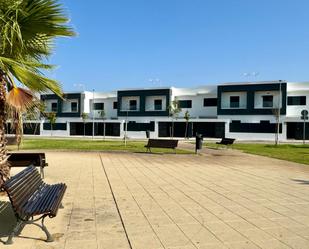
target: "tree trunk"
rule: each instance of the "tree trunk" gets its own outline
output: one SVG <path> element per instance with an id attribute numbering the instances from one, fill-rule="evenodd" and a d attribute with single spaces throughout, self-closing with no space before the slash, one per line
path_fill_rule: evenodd
<path id="1" fill-rule="evenodd" d="M 9 164 L 7 160 L 8 158 L 7 153 L 7 149 L 6 147 L 7 141 L 5 137 L 6 110 L 6 91 L 4 75 L 2 73 L 0 76 L 0 187 L 10 176 L 10 169 Z"/>
<path id="2" fill-rule="evenodd" d="M 185 132 L 185 139 L 188 139 L 188 134 L 187 136 L 188 130 L 188 121 L 186 121 Z"/>

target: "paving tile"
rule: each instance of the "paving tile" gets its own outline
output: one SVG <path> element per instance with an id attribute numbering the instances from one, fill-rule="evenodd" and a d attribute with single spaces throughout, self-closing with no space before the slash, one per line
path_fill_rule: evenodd
<path id="1" fill-rule="evenodd" d="M 235 248 L 263 248 L 268 249 L 309 248 L 309 191 L 307 186 L 295 184 L 291 179 L 309 179 L 309 168 L 293 163 L 246 154 L 230 150 L 206 150 L 208 154 L 199 156 L 191 155 L 160 155 L 125 153 L 101 153 L 102 160 L 128 234 L 134 248 L 148 249 Z M 55 219 L 47 219 L 47 225 L 51 232 L 59 237 L 56 242 L 48 244 L 40 240 L 26 239 L 20 237 L 15 239 L 16 243 L 11 248 L 26 249 L 53 248 L 109 248 L 125 249 L 129 246 L 121 220 L 102 166 L 99 153 L 82 153 L 46 152 L 49 166 L 46 170 L 46 181 L 51 183 L 58 182 L 66 182 L 68 186 L 63 202 L 64 208 L 59 210 L 58 215 Z M 20 236 L 42 239 L 44 236 L 39 229 L 30 227 L 24 230 Z M 4 222 L 0 214 L 0 230 Z M 64 167 L 62 162 L 71 162 Z"/>
<path id="2" fill-rule="evenodd" d="M 75 248 L 82 249 L 96 249 L 98 248 L 98 244 L 97 243 L 95 239 L 95 241 L 91 240 L 81 240 L 77 241 L 73 240 L 68 240 L 65 245 L 65 249 L 77 249 Z M 56 247 L 48 247 L 45 249 L 49 249 L 56 248 Z M 38 248 L 40 247 L 35 247 Z M 44 248 L 43 246 L 42 249 Z"/>

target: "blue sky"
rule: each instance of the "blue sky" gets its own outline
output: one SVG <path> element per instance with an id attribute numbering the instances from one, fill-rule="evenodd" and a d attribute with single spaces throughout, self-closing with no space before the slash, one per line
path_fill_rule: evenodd
<path id="1" fill-rule="evenodd" d="M 47 75 L 60 80 L 65 91 L 80 90 L 74 85 L 83 84 L 87 90 L 107 91 L 123 88 L 162 86 L 190 87 L 221 82 L 264 80 L 272 80 L 309 81 L 309 1 L 305 0 L 87 0 L 61 0 L 64 5 L 78 36 L 70 39 L 59 39 L 53 56 L 50 61 L 60 67 Z M 258 76 L 244 77 L 243 73 L 259 72 Z M 148 79 L 159 79 L 159 82 L 152 82 Z"/>

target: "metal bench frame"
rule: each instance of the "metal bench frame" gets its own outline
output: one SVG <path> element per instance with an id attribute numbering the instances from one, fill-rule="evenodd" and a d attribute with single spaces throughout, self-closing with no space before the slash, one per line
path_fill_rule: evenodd
<path id="1" fill-rule="evenodd" d="M 3 184 L 2 188 L 6 191 L 10 200 L 17 222 L 12 232 L 4 244 L 8 245 L 13 244 L 13 238 L 20 232 L 21 232 L 25 225 L 29 224 L 38 226 L 47 236 L 46 242 L 52 242 L 53 238 L 44 223 L 46 217 L 53 218 L 56 216 L 67 186 L 65 184 L 49 185 L 43 182 L 38 170 L 34 167 L 30 166 L 11 178 Z M 44 200 L 32 198 L 33 196 L 40 197 L 45 197 Z M 31 202 L 31 207 L 26 205 Z M 25 206 L 27 206 L 28 210 L 24 210 Z M 25 190 L 25 186 L 29 187 Z M 35 216 L 39 216 L 38 218 L 34 218 Z M 41 224 L 37 222 L 41 220 Z M 47 189 L 47 192 L 43 192 Z M 51 191 L 52 187 L 54 191 Z"/>
<path id="2" fill-rule="evenodd" d="M 168 148 L 173 149 L 176 154 L 176 149 L 178 145 L 178 140 L 164 139 L 148 139 L 148 143 L 144 147 L 147 149 L 146 152 L 151 152 L 151 148 Z"/>

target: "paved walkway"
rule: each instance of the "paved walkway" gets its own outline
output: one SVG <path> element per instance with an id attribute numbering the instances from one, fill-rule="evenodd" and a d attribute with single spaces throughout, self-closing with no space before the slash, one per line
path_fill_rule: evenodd
<path id="1" fill-rule="evenodd" d="M 64 208 L 60 210 L 56 218 L 48 220 L 47 226 L 56 239 L 53 243 L 43 243 L 44 235 L 37 227 L 26 226 L 20 237 L 16 238 L 13 246 L 6 247 L 0 243 L 0 248 L 37 249 L 49 248 L 82 249 L 162 249 L 225 248 L 246 249 L 263 248 L 268 249 L 309 248 L 309 167 L 292 163 L 227 150 L 223 151 L 210 150 L 203 156 L 187 155 L 171 155 L 120 153 L 71 153 L 51 152 L 46 155 L 50 166 L 46 170 L 46 181 L 53 183 L 62 181 L 67 183 L 68 189 L 63 202 Z M 9 210 L 0 212 L 0 236 L 4 240 L 5 228 L 9 226 L 13 217 Z M 6 200 L 2 196 L 0 200 Z"/>

